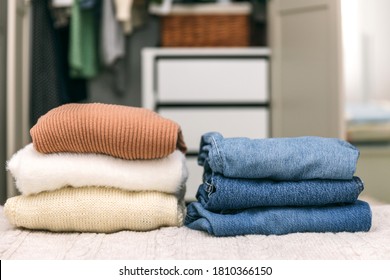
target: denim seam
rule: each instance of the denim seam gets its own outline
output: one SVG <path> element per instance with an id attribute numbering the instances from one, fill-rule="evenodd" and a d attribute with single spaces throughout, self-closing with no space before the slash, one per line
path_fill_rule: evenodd
<path id="1" fill-rule="evenodd" d="M 211 188 L 208 194 L 208 198 L 210 199 L 210 198 L 214 193 L 215 195 L 216 189 L 216 184 L 218 183 L 214 182 L 218 179 L 213 175 L 215 174 L 213 174 L 210 180 L 209 188 L 210 186 Z"/>
<path id="2" fill-rule="evenodd" d="M 206 193 L 207 191 L 207 196 L 210 197 L 210 196 L 213 192 L 212 191 L 214 186 L 213 186 L 212 182 L 208 183 L 210 182 L 205 182 L 206 187 L 205 188 Z"/>
<path id="3" fill-rule="evenodd" d="M 221 172 L 223 175 L 224 169 L 224 163 L 221 153 L 220 155 L 220 151 L 216 140 L 214 137 L 211 137 L 212 140 L 216 148 L 217 156 L 217 162 L 219 166 L 220 164 L 222 168 Z"/>
<path id="4" fill-rule="evenodd" d="M 353 178 L 354 182 L 358 185 L 359 191 L 359 193 L 364 190 L 364 183 L 362 179 L 358 177 L 354 176 Z"/>

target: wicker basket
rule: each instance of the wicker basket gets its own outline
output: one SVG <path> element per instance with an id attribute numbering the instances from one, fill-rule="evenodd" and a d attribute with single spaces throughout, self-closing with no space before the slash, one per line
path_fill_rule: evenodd
<path id="1" fill-rule="evenodd" d="M 173 10 L 169 15 L 161 16 L 161 45 L 164 47 L 245 47 L 250 45 L 250 9 L 237 9 L 226 11 L 226 7 L 223 11 L 218 11 L 211 9 L 199 9 L 198 7 L 193 9 L 187 8 L 184 10 Z M 204 6 L 206 4 L 199 4 Z"/>

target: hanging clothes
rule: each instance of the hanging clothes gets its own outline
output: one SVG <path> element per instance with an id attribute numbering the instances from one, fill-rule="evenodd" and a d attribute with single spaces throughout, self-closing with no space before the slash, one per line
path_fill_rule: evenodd
<path id="1" fill-rule="evenodd" d="M 115 94 L 121 96 L 125 93 L 126 81 L 126 66 L 124 59 L 126 52 L 126 47 L 125 36 L 121 24 L 116 20 L 114 6 L 112 0 L 103 0 L 102 2 L 100 34 L 100 57 L 102 65 L 103 65 L 112 78 L 112 87 Z"/>
<path id="2" fill-rule="evenodd" d="M 114 0 L 114 2 L 116 6 L 116 17 L 119 22 L 122 22 L 125 34 L 128 34 L 132 32 L 131 17 L 132 13 L 131 13 L 133 2 L 133 0 Z"/>
<path id="3" fill-rule="evenodd" d="M 48 0 L 34 0 L 32 3 L 32 33 L 31 74 L 31 98 L 30 123 L 32 127 L 35 124 L 40 116 L 61 104 L 61 87 L 58 64 L 57 45 L 55 41 L 55 32 L 52 18 L 48 6 Z"/>
<path id="4" fill-rule="evenodd" d="M 61 100 L 63 104 L 68 103 L 74 103 L 82 101 L 88 98 L 88 94 L 87 83 L 87 79 L 83 78 L 74 78 L 70 76 L 70 67 L 68 59 L 69 47 L 70 42 L 69 41 L 70 29 L 69 25 L 57 28 L 57 34 L 59 45 L 59 57 L 58 61 L 60 69 L 61 85 L 62 92 L 61 96 Z"/>
<path id="5" fill-rule="evenodd" d="M 104 66 L 111 67 L 119 59 L 124 57 L 125 53 L 125 39 L 122 28 L 121 24 L 115 19 L 115 13 L 113 5 L 112 0 L 103 0 L 102 7 L 102 16 L 101 31 L 100 39 L 101 60 Z"/>
<path id="6" fill-rule="evenodd" d="M 55 3 L 49 0 L 33 0 L 32 5 L 32 44 L 31 71 L 30 102 L 31 106 L 30 111 L 30 125 L 33 126 L 41 115 L 62 104 L 80 102 L 86 100 L 88 95 L 87 84 L 87 79 L 70 77 L 70 68 L 68 59 L 69 47 L 69 32 L 70 8 L 64 5 L 54 6 Z M 65 3 L 65 1 L 56 1 L 57 5 Z"/>
<path id="7" fill-rule="evenodd" d="M 90 9 L 95 8 L 98 4 L 99 0 L 80 0 L 79 4 L 82 9 Z"/>
<path id="8" fill-rule="evenodd" d="M 146 4 L 145 0 L 114 0 L 115 7 L 116 13 L 116 18 L 122 25 L 124 33 L 127 35 L 131 34 L 135 28 L 142 26 L 146 22 L 147 18 L 147 11 Z"/>
<path id="9" fill-rule="evenodd" d="M 70 73 L 71 77 L 76 78 L 93 78 L 98 74 L 99 66 L 98 52 L 97 48 L 98 36 L 98 23 L 96 17 L 96 11 L 93 9 L 82 9 L 79 4 L 80 0 L 74 0 L 72 7 L 70 26 L 70 51 L 69 55 Z"/>
<path id="10" fill-rule="evenodd" d="M 69 41 L 70 27 L 69 29 L 70 24 L 71 8 L 72 3 L 68 6 L 55 6 L 53 1 L 50 9 L 54 23 L 55 37 L 56 47 L 59 66 L 59 72 L 61 91 L 60 95 L 62 104 L 79 102 L 85 100 L 87 97 L 87 80 L 82 78 L 70 78 L 70 68 L 68 59 L 70 40 Z"/>

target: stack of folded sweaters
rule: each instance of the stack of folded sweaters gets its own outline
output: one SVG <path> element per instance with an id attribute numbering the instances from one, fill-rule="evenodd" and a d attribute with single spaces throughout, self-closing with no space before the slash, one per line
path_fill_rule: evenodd
<path id="1" fill-rule="evenodd" d="M 279 235 L 297 232 L 347 232 L 368 231 L 371 226 L 371 211 L 368 203 L 356 200 L 363 189 L 363 182 L 357 177 L 353 177 L 360 152 L 353 146 L 342 140 L 330 138 L 312 137 L 257 139 L 239 138 L 225 138 L 217 132 L 210 132 L 202 136 L 198 163 L 204 167 L 203 184 L 198 188 L 197 201 L 188 205 L 185 223 L 189 228 L 205 231 L 216 236 L 231 236 L 249 234 Z"/>
<path id="2" fill-rule="evenodd" d="M 39 119 L 37 123 L 30 131 L 33 143 L 28 145 L 16 153 L 6 165 L 13 176 L 21 195 L 8 199 L 5 205 L 5 213 L 11 223 L 21 227 L 54 231 L 103 232 L 107 233 L 123 230 L 145 231 L 167 226 L 182 226 L 185 215 L 185 206 L 184 202 L 185 184 L 188 176 L 184 155 L 186 148 L 179 125 L 149 110 L 139 108 L 93 103 L 95 104 L 70 104 L 61 106 L 50 111 Z"/>

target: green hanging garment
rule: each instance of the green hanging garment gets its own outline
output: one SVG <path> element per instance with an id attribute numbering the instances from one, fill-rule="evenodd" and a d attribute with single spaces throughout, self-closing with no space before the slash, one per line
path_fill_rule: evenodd
<path id="1" fill-rule="evenodd" d="M 92 78 L 97 75 L 99 67 L 97 44 L 97 34 L 98 30 L 95 16 L 94 9 L 81 9 L 79 2 L 79 0 L 75 0 L 72 6 L 70 28 L 70 50 L 69 54 L 70 76 L 73 78 Z"/>

